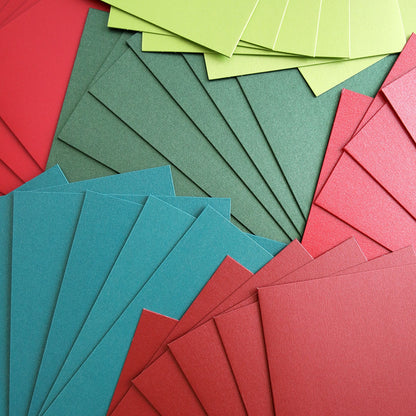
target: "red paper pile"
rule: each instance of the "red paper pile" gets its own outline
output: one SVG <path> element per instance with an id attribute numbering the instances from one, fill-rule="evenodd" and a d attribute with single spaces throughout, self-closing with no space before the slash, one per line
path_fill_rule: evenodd
<path id="1" fill-rule="evenodd" d="M 314 256 L 319 254 L 353 234 L 366 254 L 370 259 L 389 250 L 395 250 L 406 244 L 414 244 L 416 240 L 416 106 L 416 36 L 413 34 L 374 99 L 348 91 L 342 93 L 310 214 L 302 242 Z"/>
<path id="2" fill-rule="evenodd" d="M 180 321 L 147 311 L 142 314 L 112 401 L 108 414 L 117 415 L 275 415 L 412 415 L 416 406 L 415 386 L 416 352 L 416 322 L 413 317 L 416 303 L 416 256 L 411 246 L 367 262 L 356 240 L 349 239 L 315 259 L 295 240 L 262 269 L 253 275 L 229 257 L 225 260 Z"/>
<path id="3" fill-rule="evenodd" d="M 97 0 L 67 0 L 63 1 L 49 0 L 5 0 L 0 7 L 0 182 L 0 194 L 6 194 L 42 172 L 45 168 L 60 111 L 87 13 L 90 7 L 107 10 L 107 6 Z"/>

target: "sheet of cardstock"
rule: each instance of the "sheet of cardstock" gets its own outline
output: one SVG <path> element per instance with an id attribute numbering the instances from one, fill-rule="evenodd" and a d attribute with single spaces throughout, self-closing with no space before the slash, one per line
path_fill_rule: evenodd
<path id="1" fill-rule="evenodd" d="M 62 281 L 59 289 L 52 319 L 37 374 L 28 414 L 37 414 L 62 363 L 99 292 L 130 231 L 142 209 L 141 205 L 99 194 L 87 192 L 82 207 Z"/>
<path id="2" fill-rule="evenodd" d="M 412 34 L 402 51 L 396 60 L 390 71 L 384 80 L 381 86 L 368 110 L 358 126 L 356 131 L 359 131 L 386 102 L 385 96 L 381 91 L 381 89 L 407 73 L 416 66 L 415 52 L 416 50 L 416 35 Z"/>
<path id="3" fill-rule="evenodd" d="M 53 194 L 18 192 L 13 195 L 13 234 L 12 257 L 10 347 L 9 414 L 19 415 L 27 412 L 43 348 L 47 335 L 61 281 L 83 200 L 83 194 Z M 26 342 L 30 338 L 30 349 Z"/>
<path id="4" fill-rule="evenodd" d="M 21 180 L 25 182 L 40 174 L 42 171 L 36 163 L 7 126 L 1 118 L 0 121 L 0 136 L 2 145 L 0 151 L 0 157 L 13 171 Z"/>
<path id="5" fill-rule="evenodd" d="M 328 211 L 360 231 L 389 250 L 395 250 L 414 243 L 416 224 L 413 217 L 405 210 L 358 164 L 345 152 L 340 159 L 331 175 L 316 200 L 316 204 Z"/>
<path id="6" fill-rule="evenodd" d="M 17 188 L 23 184 L 22 180 L 0 159 L 0 188 L 3 194 L 7 194 Z"/>
<path id="7" fill-rule="evenodd" d="M 109 415 L 117 408 L 119 404 L 125 397 L 132 385 L 130 380 L 138 374 L 135 369 L 141 367 L 142 369 L 151 358 L 154 352 L 174 328 L 178 321 L 172 318 L 149 311 L 145 309 L 142 313 L 140 318 L 121 373 L 109 407 L 107 413 Z M 135 340 L 140 340 L 140 342 L 135 343 Z"/>
<path id="8" fill-rule="evenodd" d="M 287 245 L 278 241 L 272 240 L 264 237 L 253 235 L 251 235 L 251 239 L 252 238 L 261 246 L 274 256 L 275 256 L 287 246 Z"/>
<path id="9" fill-rule="evenodd" d="M 221 340 L 214 321 L 211 320 L 191 331 L 169 344 L 170 351 L 179 365 L 182 371 L 208 415 L 217 416 L 228 414 L 239 415 L 247 415 L 246 410 L 240 395 L 239 389 L 236 384 L 226 355 L 223 348 Z M 249 338 L 251 334 L 246 333 Z"/>
<path id="10" fill-rule="evenodd" d="M 243 92 L 239 84 L 238 80 L 232 79 L 213 81 L 208 80 L 203 61 L 201 57 L 193 55 L 187 54 L 184 57 L 188 64 L 196 75 L 206 91 L 225 118 L 245 149 L 251 156 L 257 167 L 273 191 L 277 199 L 293 222 L 298 230 L 301 234 L 304 227 L 304 219 L 292 192 L 284 176 L 281 168 L 273 153 L 269 143 L 257 121 Z"/>
<path id="11" fill-rule="evenodd" d="M 414 121 L 412 108 L 414 108 L 415 103 L 414 94 L 415 90 L 416 70 L 414 69 L 403 76 L 385 87 L 382 90 L 388 101 L 404 125 L 415 142 L 416 140 L 416 125 Z"/>
<path id="12" fill-rule="evenodd" d="M 226 120 L 216 107 L 182 56 L 175 54 L 163 54 L 143 53 L 140 48 L 140 35 L 138 34 L 128 42 L 138 57 L 154 75 L 169 94 L 193 122 L 196 127 L 203 133 L 206 138 L 252 192 L 263 207 L 277 222 L 290 239 L 298 238 L 299 234 L 257 168 L 249 154 L 228 125 Z"/>
<path id="13" fill-rule="evenodd" d="M 271 393 L 268 367 L 260 314 L 257 303 L 217 316 L 215 320 L 219 333 L 245 404 L 248 414 L 269 414 L 274 415 Z M 399 266 L 405 264 L 414 264 L 416 257 L 413 249 L 409 247 L 396 252 L 388 254 L 369 262 L 365 262 L 336 273 L 336 275 L 361 272 L 369 270 L 378 270 L 383 268 Z M 313 270 L 305 270 L 303 279 L 314 279 L 322 277 L 322 273 L 325 268 L 324 262 L 320 262 L 321 272 L 318 267 Z M 280 284 L 298 280 L 296 273 L 285 277 Z M 316 262 L 320 261 L 319 257 Z"/>
<path id="14" fill-rule="evenodd" d="M 416 149 L 415 142 L 405 128 L 390 105 L 386 103 L 347 145 L 345 149 L 393 198 L 416 219 L 416 206 L 413 197 L 416 187 L 416 182 L 414 178 L 414 168 L 416 164 Z"/>
<path id="15" fill-rule="evenodd" d="M 338 86 L 323 96 L 316 98 L 305 83 L 301 82 L 301 77 L 298 71 L 282 71 L 247 77 L 240 77 L 239 81 L 248 100 L 275 154 L 306 218 L 309 212 L 331 129 L 339 98 L 340 91 L 344 88 L 359 91 L 366 95 L 374 95 L 389 69 L 389 62 L 386 60 L 346 82 Z"/>
<path id="16" fill-rule="evenodd" d="M 386 54 L 380 56 L 368 57 L 334 62 L 322 63 L 315 65 L 311 65 L 303 66 L 298 68 L 304 79 L 317 97 L 321 95 L 368 68 L 373 66 L 381 60 L 386 61 L 391 65 L 394 60 L 394 57 L 386 58 Z"/>
<path id="17" fill-rule="evenodd" d="M 74 406 L 73 413 L 88 413 L 87 409 L 92 405 L 97 412 L 97 403 L 93 403 L 89 400 L 68 400 L 68 397 L 85 397 L 97 394 L 103 410 L 99 412 L 104 413 L 108 407 L 140 315 L 140 311 L 144 308 L 179 319 L 227 255 L 231 256 L 254 273 L 272 258 L 266 251 L 211 208 L 207 207 L 138 294 L 132 300 L 111 329 L 55 400 L 53 390 L 57 388 L 57 383 L 53 388 L 45 405 L 46 414 L 62 413 L 63 409 Z M 104 360 L 107 364 L 110 356 L 112 361 L 111 365 L 101 366 L 106 374 L 97 374 L 97 360 Z M 99 382 L 91 383 L 86 387 L 83 381 L 86 377 L 98 377 Z M 194 258 L 192 263 L 184 259 Z"/>
<path id="18" fill-rule="evenodd" d="M 231 197 L 233 201 L 233 215 L 253 233 L 284 242 L 288 240 L 281 228 L 263 208 L 251 192 L 232 170 L 221 156 L 184 113 L 137 57 L 132 50 L 128 50 L 123 55 L 91 88 L 90 92 L 155 147 L 207 192 L 211 196 L 224 196 Z M 154 118 L 159 119 L 158 114 L 163 114 L 163 118 L 172 117 L 175 121 L 174 130 L 169 123 L 154 123 Z M 186 154 L 182 153 L 182 148 L 187 148 Z M 165 141 L 164 137 L 170 137 L 169 141 Z M 145 101 L 139 97 L 147 97 Z M 211 175 L 214 170 L 217 175 Z M 141 117 L 137 118 L 139 112 Z"/>
<path id="19" fill-rule="evenodd" d="M 387 54 L 401 51 L 406 41 L 405 32 L 402 21 L 401 12 L 398 1 L 394 0 L 389 0 L 361 2 L 360 0 L 350 0 L 350 58 L 357 58 Z"/>
<path id="20" fill-rule="evenodd" d="M 2 96 L 0 100 L 0 115 L 21 142 L 41 167 L 45 167 L 59 114 L 87 12 L 90 7 L 106 8 L 102 3 L 92 0 L 70 0 L 62 4 L 49 0 L 41 0 L 1 29 L 0 58 L 4 64 L 1 66 L 0 77 L 2 81 Z M 69 23 L 72 30 L 66 30 Z M 55 59 L 58 52 L 60 59 Z M 43 59 L 39 59 L 41 53 Z M 10 48 L 11 43 L 14 47 Z"/>
<path id="21" fill-rule="evenodd" d="M 170 162 L 123 123 L 114 115 L 89 94 L 85 93 L 59 135 L 59 139 L 75 138 L 69 141 L 70 146 L 65 142 L 55 140 L 55 149 L 58 145 L 58 154 L 54 151 L 50 163 L 57 159 L 63 166 L 63 170 L 73 180 L 88 179 L 92 177 L 100 177 L 115 173 L 166 165 Z M 179 195 L 207 196 L 202 190 L 172 165 L 172 172 Z M 94 79 L 99 77 L 127 48 L 125 42 L 131 34 L 123 33 L 112 50 L 107 52 L 107 57 L 100 68 L 95 68 L 96 73 Z M 98 32 L 88 36 L 99 40 L 103 34 L 101 28 Z M 90 47 L 94 49 L 100 49 L 103 45 L 91 43 L 81 45 Z M 90 24 L 88 28 L 88 33 L 98 26 Z M 118 137 L 116 152 L 114 149 L 114 137 Z M 97 15 L 94 11 L 90 11 L 90 18 Z M 105 32 L 107 36 L 112 32 Z"/>
<path id="22" fill-rule="evenodd" d="M 151 2 L 147 0 L 136 1 L 128 0 L 105 0 L 109 4 L 176 34 L 227 56 L 231 56 L 247 25 L 257 5 L 258 0 L 245 0 L 238 3 L 224 3 L 218 0 L 211 3 L 209 8 L 200 0 L 192 3 L 192 7 L 184 0 L 174 5 L 162 0 Z"/>
<path id="23" fill-rule="evenodd" d="M 85 322 L 86 318 L 90 316 L 92 308 L 115 262 L 128 236 L 130 244 L 135 244 L 139 247 L 136 239 L 132 243 L 130 231 L 141 211 L 141 206 L 117 199 L 99 194 L 87 193 L 81 212 L 62 282 L 41 363 L 38 373 L 35 389 L 33 393 L 29 414 L 37 414 L 60 368 Z M 229 211 L 229 203 L 222 207 L 224 201 L 218 201 L 206 199 L 173 197 L 161 198 L 166 201 L 185 211 L 190 214 L 197 215 L 208 205 L 218 208 L 225 217 Z M 140 196 L 119 196 L 140 203 L 145 203 L 148 198 Z M 106 224 L 101 220 L 97 222 L 97 215 L 101 218 L 105 218 Z M 151 214 L 156 217 L 160 213 L 156 211 Z M 85 263 L 90 266 L 85 269 Z"/>
<path id="24" fill-rule="evenodd" d="M 1 341 L 0 346 L 0 379 L 3 387 L 0 393 L 0 408 L 2 413 L 8 414 L 9 374 L 10 305 L 11 281 L 12 237 L 12 215 L 13 207 L 12 194 L 0 198 L 0 207 L 1 227 L 2 231 L 0 234 L 0 277 L 0 292 L 1 296 L 0 305 L 0 321 L 2 321 L 0 337 Z M 59 167 L 55 166 L 20 187 L 17 191 L 34 190 L 43 186 L 49 186 L 67 183 L 67 181 Z"/>
<path id="25" fill-rule="evenodd" d="M 316 46 L 321 6 L 322 0 L 290 0 L 287 3 L 283 19 L 280 24 L 274 49 L 279 51 L 301 55 L 312 56 L 316 56 Z"/>
<path id="26" fill-rule="evenodd" d="M 121 32 L 109 29 L 105 26 L 108 18 L 108 13 L 94 9 L 90 9 L 87 17 L 70 78 L 55 133 L 48 159 L 47 167 L 58 161 L 62 152 L 61 148 L 66 145 L 59 142 L 57 138 L 60 131 L 77 105 L 79 101 L 96 75 L 97 69 L 101 67 L 118 40 L 121 36 Z"/>
<path id="27" fill-rule="evenodd" d="M 350 25 L 349 18 L 350 12 L 349 8 L 350 4 L 350 0 L 345 0 L 334 2 L 327 0 L 322 0 L 319 18 L 319 22 L 316 41 L 315 56 L 342 57 L 349 57 L 350 53 L 349 47 L 350 33 Z"/>
<path id="28" fill-rule="evenodd" d="M 411 382 L 414 373 L 413 322 L 411 318 L 416 293 L 415 283 L 416 269 L 413 265 L 403 267 L 293 284 L 260 290 L 259 295 L 275 408 L 281 415 L 292 414 L 304 415 L 312 413 L 377 414 L 385 412 L 392 414 L 411 414 L 415 405 Z M 374 385 L 374 379 L 380 387 L 370 398 L 365 392 Z"/>
<path id="29" fill-rule="evenodd" d="M 4 26 L 9 21 L 15 16 L 17 15 L 29 5 L 35 4 L 38 0 L 22 0 L 10 1 L 6 0 L 2 6 L 0 10 L 0 27 Z"/>
<path id="30" fill-rule="evenodd" d="M 365 254 L 370 259 L 381 255 L 385 253 L 386 249 L 364 235 L 336 217 L 324 210 L 313 202 L 302 239 L 302 243 L 309 252 L 315 257 L 348 238 L 354 236 Z M 340 99 L 320 174 L 314 196 L 315 200 L 342 154 L 343 148 L 353 134 L 359 122 L 371 104 L 372 98 L 344 89 L 341 93 Z"/>

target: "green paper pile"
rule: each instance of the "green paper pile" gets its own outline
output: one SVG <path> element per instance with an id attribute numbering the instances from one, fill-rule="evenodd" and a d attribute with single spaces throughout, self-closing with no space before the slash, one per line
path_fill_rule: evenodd
<path id="1" fill-rule="evenodd" d="M 177 1 L 157 0 L 103 0 L 112 6 L 108 23 L 109 27 L 143 32 L 142 51 L 162 52 L 203 53 L 209 80 L 299 67 L 300 72 L 315 94 L 319 95 L 383 58 L 387 54 L 399 52 L 405 44 L 406 39 L 416 29 L 416 8 L 411 0 L 340 0 L 336 1 L 322 0 L 249 0 L 229 1 L 215 0 L 208 3 L 201 0 L 181 0 Z"/>
<path id="2" fill-rule="evenodd" d="M 232 201 L 232 222 L 244 231 L 286 243 L 302 236 L 314 193 L 341 89 L 346 88 L 373 96 L 392 65 L 394 57 L 389 57 L 316 99 L 295 69 L 213 81 L 207 79 L 203 56 L 197 54 L 159 53 L 143 53 L 141 49 L 141 34 L 107 28 L 108 13 L 90 10 L 79 47 L 48 162 L 49 166 L 59 163 L 69 180 L 73 181 L 171 164 L 176 191 L 181 196 L 231 197 Z"/>

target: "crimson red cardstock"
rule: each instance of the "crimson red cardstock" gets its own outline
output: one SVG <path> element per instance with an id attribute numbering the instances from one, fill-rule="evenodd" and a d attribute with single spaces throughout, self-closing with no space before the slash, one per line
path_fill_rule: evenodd
<path id="1" fill-rule="evenodd" d="M 411 70 L 416 67 L 416 35 L 413 33 L 407 42 L 381 87 L 355 131 L 358 132 L 377 112 L 386 102 L 382 89 L 391 83 L 404 75 Z"/>
<path id="2" fill-rule="evenodd" d="M 16 176 L 12 170 L 0 159 L 0 190 L 3 194 L 7 194 L 23 184 L 22 180 Z"/>
<path id="3" fill-rule="evenodd" d="M 415 118 L 416 98 L 416 69 L 413 69 L 406 74 L 399 78 L 382 89 L 383 93 L 412 138 L 416 143 L 416 122 Z"/>
<path id="4" fill-rule="evenodd" d="M 389 250 L 396 250 L 408 245 L 416 244 L 416 223 L 413 217 L 397 203 L 389 193 L 384 189 L 356 162 L 348 154 L 344 153 L 337 164 L 333 172 L 316 200 L 316 204 L 333 214 L 374 240 Z"/>
<path id="5" fill-rule="evenodd" d="M 359 122 L 367 110 L 372 100 L 371 98 L 345 89 L 341 93 L 340 99 L 329 140 L 328 145 L 311 208 L 303 236 L 302 243 L 309 252 L 315 257 L 320 255 L 327 250 L 352 236 L 356 238 L 361 248 L 368 258 L 374 258 L 386 253 L 387 250 L 360 232 L 315 204 L 315 200 L 342 154 L 344 146 L 348 142 L 355 130 Z"/>
<path id="6" fill-rule="evenodd" d="M 143 368 L 152 356 L 154 352 L 165 339 L 172 330 L 178 321 L 175 319 L 158 314 L 144 309 L 142 313 L 130 346 L 128 354 L 121 373 L 110 405 L 108 411 L 108 415 L 112 412 L 125 395 L 131 386 L 131 379 L 138 374 L 136 368 Z"/>
<path id="7" fill-rule="evenodd" d="M 42 173 L 42 169 L 38 166 L 4 122 L 4 121 L 0 119 L 0 140 L 1 144 L 0 149 L 0 157 L 21 180 L 25 182 Z"/>
<path id="8" fill-rule="evenodd" d="M 385 104 L 348 144 L 345 149 L 391 196 L 416 219 L 416 202 L 414 197 L 416 193 L 416 179 L 415 175 L 416 159 L 416 145 L 389 104 Z"/>
<path id="9" fill-rule="evenodd" d="M 88 10 L 91 7 L 107 10 L 108 6 L 96 0 L 41 0 L 0 30 L 0 80 L 1 84 L 0 107 L 0 116 L 6 123 L 26 149 L 34 158 L 41 168 L 45 167 L 65 93 Z"/>
<path id="10" fill-rule="evenodd" d="M 358 416 L 395 415 L 401 416 L 414 414 L 416 406 L 415 386 L 416 356 L 416 322 L 414 315 L 416 300 L 416 264 L 392 269 L 387 269 L 284 285 L 259 290 L 259 298 L 273 392 L 275 411 L 280 415 L 354 415 Z"/>

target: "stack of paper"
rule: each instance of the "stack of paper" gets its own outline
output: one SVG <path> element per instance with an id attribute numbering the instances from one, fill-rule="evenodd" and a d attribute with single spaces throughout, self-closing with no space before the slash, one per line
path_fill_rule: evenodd
<path id="1" fill-rule="evenodd" d="M 115 415 L 244 415 L 377 414 L 387 408 L 391 414 L 410 415 L 416 402 L 413 394 L 415 346 L 413 311 L 416 293 L 415 252 L 408 247 L 367 262 L 355 240 L 349 239 L 315 259 L 297 242 L 293 242 L 254 275 L 230 259 L 224 261 L 179 321 L 147 310 L 143 311 L 107 414 Z M 63 404 L 76 390 L 74 385 L 56 401 L 55 409 L 64 409 Z M 378 388 L 368 396 L 375 382 Z M 83 377 L 88 373 L 86 361 Z"/>
<path id="2" fill-rule="evenodd" d="M 315 98 L 295 70 L 217 81 L 207 81 L 202 56 L 192 54 L 169 54 L 143 53 L 141 49 L 141 35 L 106 28 L 108 13 L 91 10 L 86 23 L 64 102 L 49 159 L 49 167 L 58 162 L 70 180 L 79 180 L 108 174 L 171 164 L 177 195 L 193 196 L 232 197 L 232 222 L 245 231 L 287 243 L 301 237 L 310 208 L 341 87 L 356 89 L 374 95 L 394 60 L 389 58 L 322 97 Z"/>
<path id="3" fill-rule="evenodd" d="M 388 0 L 376 1 L 344 0 L 334 2 L 327 0 L 275 0 L 211 1 L 208 5 L 202 0 L 190 2 L 186 0 L 172 2 L 164 0 L 102 0 L 112 6 L 108 23 L 110 27 L 143 32 L 143 50 L 157 52 L 180 52 L 203 53 L 209 79 L 215 79 L 298 67 L 314 93 L 319 95 L 381 59 L 387 54 L 401 51 L 406 39 L 416 28 L 416 12 L 411 0 Z"/>
<path id="4" fill-rule="evenodd" d="M 416 36 L 412 35 L 383 84 L 375 99 L 347 91 L 342 93 L 317 189 L 303 239 L 303 243 L 316 255 L 326 250 L 347 236 L 354 235 L 367 255 L 371 257 L 407 244 L 415 244 L 416 214 L 414 198 L 416 187 L 414 172 L 416 162 L 414 94 L 416 90 L 415 68 L 416 64 Z"/>
<path id="5" fill-rule="evenodd" d="M 60 169 L 55 166 L 17 191 L 0 199 L 1 221 L 5 227 L 1 237 L 1 329 L 1 414 L 19 415 L 56 414 L 102 414 L 108 406 L 142 309 L 146 307 L 179 318 L 225 258 L 231 256 L 253 272 L 257 271 L 285 246 L 281 243 L 245 234 L 229 222 L 230 199 L 175 197 L 170 167 L 161 167 L 68 184 Z M 73 379 L 76 387 L 82 389 L 63 405 L 68 409 L 76 403 L 84 410 L 54 410 L 62 401 L 55 399 L 73 388 Z M 77 375 L 80 368 L 89 368 L 91 380 L 83 379 L 79 385 Z M 88 386 L 101 389 L 96 397 L 91 396 Z"/>

